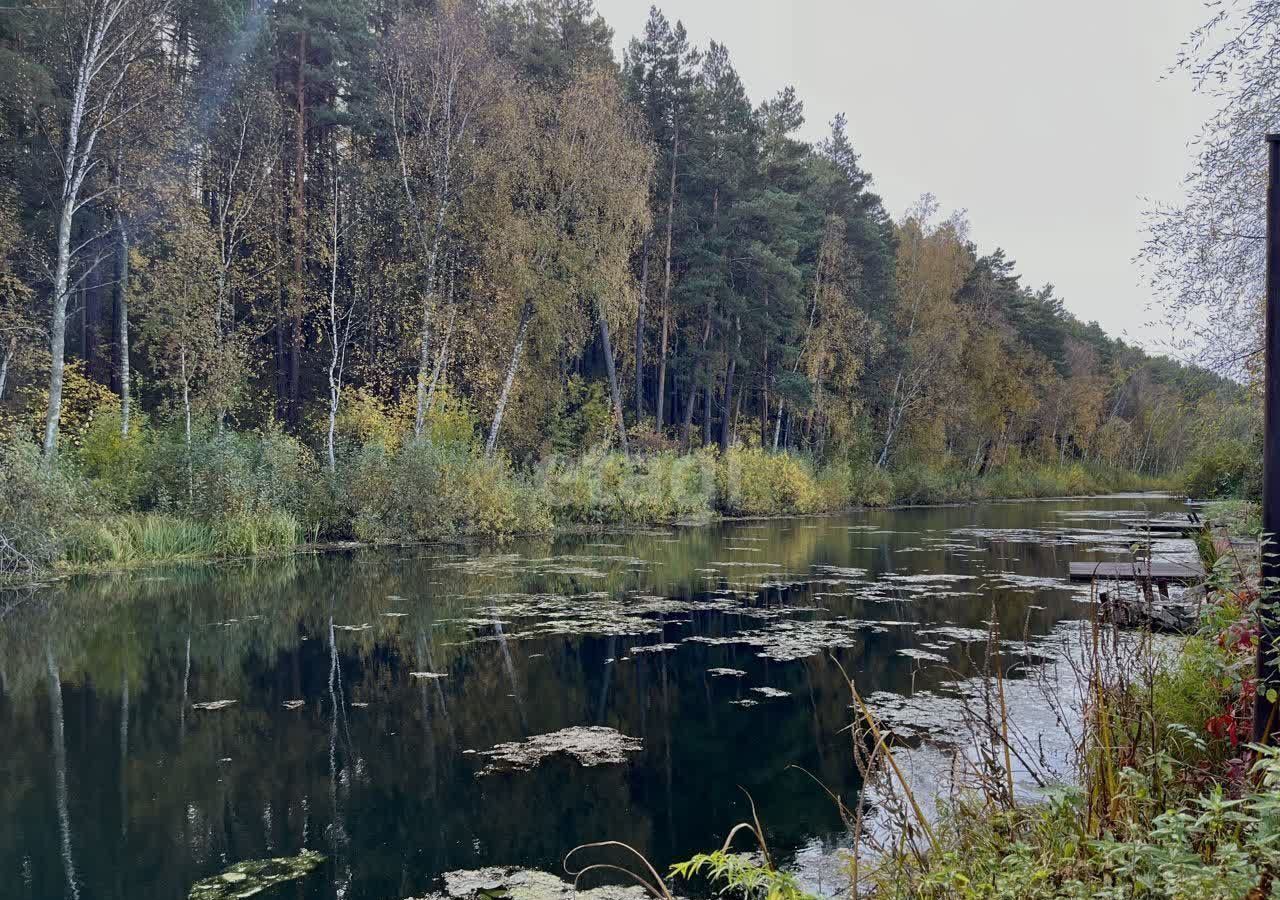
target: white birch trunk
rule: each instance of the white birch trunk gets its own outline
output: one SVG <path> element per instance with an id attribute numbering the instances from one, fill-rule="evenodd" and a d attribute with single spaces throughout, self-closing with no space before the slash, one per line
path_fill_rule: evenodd
<path id="1" fill-rule="evenodd" d="M 62 181 L 55 246 L 55 262 L 51 296 L 49 389 L 42 449 L 46 459 L 56 454 L 61 413 L 65 363 L 65 342 L 70 270 L 72 263 L 71 233 L 74 216 L 83 203 L 81 193 L 86 178 L 94 167 L 94 144 L 108 122 L 109 115 L 127 71 L 131 56 L 140 45 L 139 40 L 155 30 L 155 22 L 133 23 L 121 20 L 130 0 L 109 0 L 100 6 L 91 7 L 77 58 L 62 153 Z M 108 73 L 107 66 L 114 63 L 115 69 Z M 101 88 L 93 97 L 96 82 Z M 164 12 L 156 10 L 157 19 Z"/>
<path id="2" fill-rule="evenodd" d="M 0 399 L 3 399 L 9 369 L 12 358 L 16 355 L 17 341 L 17 337 L 10 337 L 6 349 L 3 359 L 0 362 Z"/>
<path id="3" fill-rule="evenodd" d="M 485 448 L 485 456 L 492 456 L 495 450 L 502 420 L 509 397 L 510 391 L 515 379 L 532 314 L 532 304 L 527 300 L 522 312 L 510 363 L 498 400 Z"/>
<path id="4" fill-rule="evenodd" d="M 117 218 L 118 236 L 118 252 L 117 275 L 118 282 L 117 305 L 117 321 L 120 367 L 119 371 L 121 408 L 121 436 L 127 438 L 129 434 L 131 409 L 131 383 L 128 298 L 129 259 L 129 238 L 127 226 L 122 215 Z"/>

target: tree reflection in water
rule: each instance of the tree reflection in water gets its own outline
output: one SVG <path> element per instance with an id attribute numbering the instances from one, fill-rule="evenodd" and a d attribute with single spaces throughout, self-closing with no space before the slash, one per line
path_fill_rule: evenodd
<path id="1" fill-rule="evenodd" d="M 1099 499 L 858 513 L 846 517 L 742 523 L 617 535 L 535 541 L 471 555 L 410 548 L 79 578 L 49 586 L 27 600 L 0 598 L 0 722 L 6 745 L 0 757 L 0 868 L 17 898 L 184 896 L 192 883 L 240 860 L 295 853 L 313 843 L 328 859 L 296 888 L 305 897 L 390 898 L 425 893 L 441 872 L 501 863 L 555 870 L 576 843 L 605 838 L 627 841 L 661 865 L 713 845 L 744 813 L 741 785 L 753 794 L 779 855 L 839 836 L 840 818 L 796 763 L 848 799 L 859 786 L 841 730 L 849 721 L 847 689 L 823 652 L 770 660 L 733 638 L 818 620 L 860 620 L 849 645 L 830 650 L 867 692 L 932 689 L 955 673 L 898 652 L 924 647 L 962 675 L 975 671 L 962 628 L 984 629 L 993 607 L 1000 621 L 1035 635 L 1089 611 L 1069 584 L 1055 582 L 1070 559 L 1105 558 L 1124 545 L 1092 511 L 1179 508 L 1171 501 Z M 643 749 L 623 765 L 580 768 L 558 757 L 528 771 L 475 778 L 483 749 L 574 725 L 601 725 L 643 739 Z M 193 702 L 237 700 L 226 708 L 193 710 Z M 971 575 L 960 582 L 886 576 Z M 925 636 L 915 627 L 942 624 L 950 628 Z M 440 672 L 445 678 L 410 678 L 412 671 Z M 789 693 L 766 698 L 759 686 Z M 591 633 L 574 632 L 586 615 Z"/>

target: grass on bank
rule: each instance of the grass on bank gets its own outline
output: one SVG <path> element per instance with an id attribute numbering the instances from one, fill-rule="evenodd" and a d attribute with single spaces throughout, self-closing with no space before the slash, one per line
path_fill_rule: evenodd
<path id="1" fill-rule="evenodd" d="M 952 503 L 994 498 L 1047 497 L 1166 486 L 1153 480 L 1076 462 L 1064 465 L 1017 462 L 977 476 L 968 470 L 912 466 L 893 472 L 839 460 L 822 463 L 801 454 L 737 446 L 722 453 L 713 448 L 680 454 L 668 449 L 630 456 L 600 448 L 575 456 L 552 454 L 540 463 L 518 470 L 506 456 L 486 457 L 467 429 L 449 419 L 433 424 L 430 440 L 412 441 L 395 432 L 375 430 L 343 444 L 335 472 L 329 472 L 310 448 L 279 430 L 240 432 L 198 428 L 189 447 L 181 432 L 136 419 L 127 438 L 120 435 L 118 414 L 106 409 L 51 466 L 44 463 L 33 445 L 23 442 L 0 447 L 0 570 L 18 575 L 55 565 L 85 566 L 247 555 L 285 550 L 312 539 L 411 542 L 475 538 L 495 539 L 568 527 L 623 526 L 710 520 L 722 516 L 780 516 L 829 512 L 857 506 Z"/>

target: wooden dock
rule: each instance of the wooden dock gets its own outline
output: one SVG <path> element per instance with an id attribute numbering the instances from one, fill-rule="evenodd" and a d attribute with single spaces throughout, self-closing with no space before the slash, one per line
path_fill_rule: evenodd
<path id="1" fill-rule="evenodd" d="M 1071 581 L 1111 580 L 1128 581 L 1146 581 L 1157 584 L 1198 582 L 1206 576 L 1200 562 L 1152 562 L 1144 560 L 1129 562 L 1073 562 L 1069 564 Z"/>

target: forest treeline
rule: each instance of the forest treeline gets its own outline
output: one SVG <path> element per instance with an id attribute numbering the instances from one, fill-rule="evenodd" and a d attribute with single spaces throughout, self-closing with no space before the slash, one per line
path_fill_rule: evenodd
<path id="1" fill-rule="evenodd" d="M 0 423 L 11 446 L 35 441 L 43 457 L 99 480 L 108 469 L 161 471 L 160 457 L 176 459 L 173 484 L 125 487 L 115 507 L 169 509 L 197 504 L 197 470 L 212 446 L 288 443 L 333 477 L 424 444 L 460 443 L 473 462 L 523 472 L 609 445 L 639 458 L 719 447 L 796 454 L 812 470 L 836 463 L 856 478 L 920 469 L 977 479 L 1008 466 L 1086 466 L 1168 477 L 1224 434 L 1244 447 L 1256 431 L 1255 414 L 1234 383 L 1124 344 L 1069 314 L 1051 288 L 1028 288 L 1002 250 L 975 247 L 962 214 L 944 217 L 928 195 L 895 221 L 873 190 L 841 114 L 817 143 L 802 139 L 803 103 L 789 87 L 764 100 L 750 99 L 724 45 L 692 46 L 682 26 L 655 8 L 619 61 L 611 29 L 587 0 L 385 3 L 374 0 L 73 0 L 67 3 L 20 2 L 0 18 L 3 97 L 0 203 Z"/>

